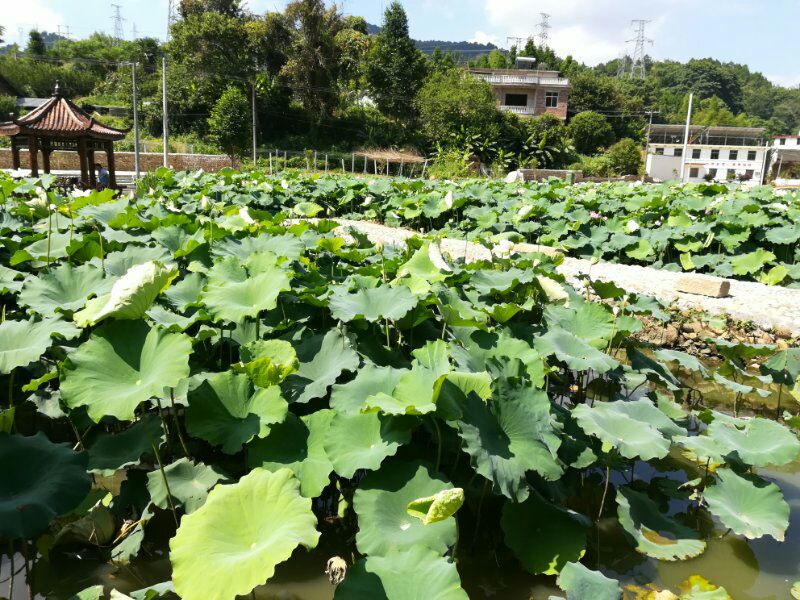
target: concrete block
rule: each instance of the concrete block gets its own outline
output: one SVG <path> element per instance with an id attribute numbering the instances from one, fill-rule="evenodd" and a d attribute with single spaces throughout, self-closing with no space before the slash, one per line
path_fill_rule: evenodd
<path id="1" fill-rule="evenodd" d="M 684 275 L 677 280 L 675 287 L 676 291 L 690 294 L 699 295 L 715 298 L 722 298 L 728 296 L 730 291 L 730 281 L 713 276 L 697 275 Z"/>

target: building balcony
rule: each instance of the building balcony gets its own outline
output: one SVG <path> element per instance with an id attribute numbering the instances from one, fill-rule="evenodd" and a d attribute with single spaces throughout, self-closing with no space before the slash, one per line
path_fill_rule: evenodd
<path id="1" fill-rule="evenodd" d="M 542 77 L 530 75 L 487 74 L 485 73 L 475 73 L 475 75 L 493 85 L 512 86 L 532 86 L 536 85 L 556 87 L 569 87 L 569 80 L 565 78 Z"/>
<path id="2" fill-rule="evenodd" d="M 500 105 L 500 110 L 514 113 L 520 115 L 535 116 L 535 107 L 524 106 Z"/>

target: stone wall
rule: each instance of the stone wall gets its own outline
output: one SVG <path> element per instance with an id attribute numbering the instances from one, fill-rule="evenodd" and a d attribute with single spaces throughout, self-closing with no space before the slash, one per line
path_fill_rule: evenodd
<path id="1" fill-rule="evenodd" d="M 179 171 L 184 170 L 195 170 L 202 169 L 209 172 L 215 172 L 225 167 L 231 167 L 231 162 L 228 157 L 219 155 L 187 154 L 169 154 L 169 163 L 172 168 Z M 51 156 L 51 169 L 55 171 L 64 170 L 80 171 L 77 153 L 55 151 Z M 140 153 L 140 163 L 142 172 L 152 171 L 162 166 L 164 156 L 160 153 Z M 127 171 L 134 171 L 134 152 L 115 152 L 116 172 Z M 0 148 L 0 169 L 12 169 L 11 149 L 7 148 Z M 21 168 L 29 169 L 29 153 L 25 150 L 20 150 Z M 105 165 L 107 161 L 104 153 L 96 152 L 95 160 Z M 39 165 L 41 170 L 42 161 L 40 156 Z"/>

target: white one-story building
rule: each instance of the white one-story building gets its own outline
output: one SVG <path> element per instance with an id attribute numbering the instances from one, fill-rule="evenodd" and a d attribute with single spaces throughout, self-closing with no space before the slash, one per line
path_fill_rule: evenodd
<path id="1" fill-rule="evenodd" d="M 720 182 L 739 181 L 750 181 L 762 183 L 766 174 L 768 150 L 764 128 L 691 126 L 687 154 L 683 157 L 685 125 L 651 125 L 647 146 L 646 169 L 648 176 L 663 181 L 676 179 L 691 182 L 714 181 Z"/>
<path id="2" fill-rule="evenodd" d="M 796 166 L 800 163 L 800 133 L 796 136 L 777 136 L 773 138 L 773 145 L 771 154 L 770 167 L 771 175 L 774 179 L 777 185 L 796 187 L 800 185 L 800 179 L 793 178 L 792 172 L 796 175 L 797 170 Z"/>

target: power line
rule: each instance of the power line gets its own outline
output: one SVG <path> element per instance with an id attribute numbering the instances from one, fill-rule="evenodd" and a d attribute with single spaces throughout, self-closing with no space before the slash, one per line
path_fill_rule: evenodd
<path id="1" fill-rule="evenodd" d="M 123 40 L 124 36 L 123 23 L 125 20 L 121 15 L 121 5 L 117 4 L 110 4 L 113 10 L 112 19 L 114 23 L 114 34 L 113 36 L 117 44 Z"/>
<path id="2" fill-rule="evenodd" d="M 646 25 L 651 21 L 647 20 L 632 20 L 631 24 L 635 26 L 636 33 L 636 37 L 628 42 L 634 42 L 635 44 L 632 60 L 630 76 L 635 79 L 644 79 L 646 75 L 646 64 L 645 59 L 646 55 L 645 48 L 647 44 L 653 45 L 653 40 L 646 37 L 645 31 Z"/>
<path id="3" fill-rule="evenodd" d="M 549 48 L 549 31 L 551 27 L 549 21 L 551 15 L 547 13 L 540 12 L 541 20 L 538 26 L 539 32 L 539 39 L 541 48 Z"/>

